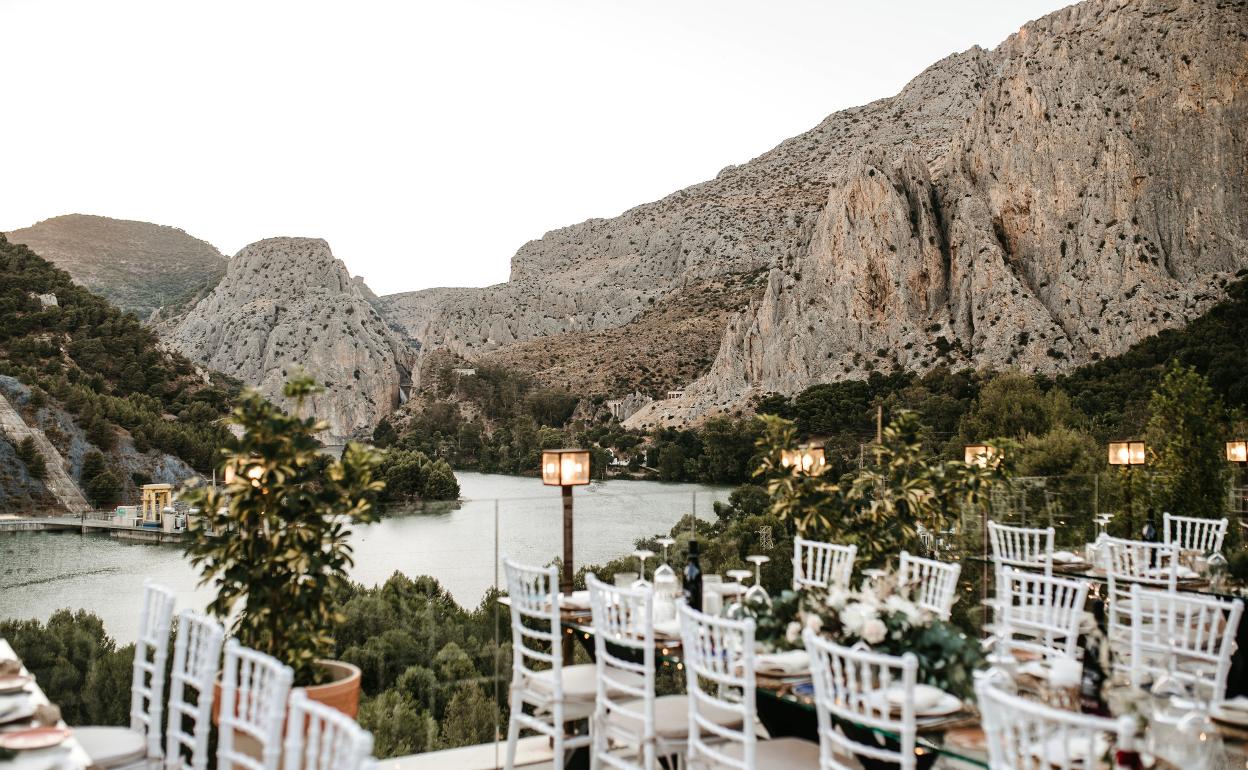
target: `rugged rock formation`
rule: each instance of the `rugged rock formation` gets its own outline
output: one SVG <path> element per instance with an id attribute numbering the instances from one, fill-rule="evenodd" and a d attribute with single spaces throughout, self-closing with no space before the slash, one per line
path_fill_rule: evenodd
<path id="1" fill-rule="evenodd" d="M 725 168 L 716 178 L 630 210 L 613 219 L 595 219 L 555 231 L 524 245 L 513 258 L 510 282 L 482 289 L 435 289 L 381 298 L 387 317 L 426 349 L 445 348 L 465 357 L 475 357 L 519 341 L 569 332 L 601 331 L 630 322 L 668 294 L 684 286 L 731 273 L 746 273 L 792 263 L 807 247 L 816 218 L 827 198 L 829 175 L 844 168 L 868 142 L 896 148 L 907 142 L 927 161 L 941 155 L 978 100 L 992 61 L 985 51 L 974 49 L 942 60 L 915 79 L 897 96 L 834 114 L 815 128 L 744 164 Z"/>
<path id="2" fill-rule="evenodd" d="M 280 404 L 283 384 L 302 367 L 326 388 L 310 405 L 315 414 L 330 423 L 327 438 L 332 444 L 369 429 L 400 402 L 400 387 L 410 366 L 409 351 L 391 332 L 373 306 L 371 293 L 349 274 L 342 262 L 334 258 L 326 241 L 309 238 L 270 238 L 247 246 L 230 260 L 227 274 L 214 291 L 198 303 L 164 336 L 165 344 L 209 368 L 226 373 L 256 387 Z"/>
<path id="3" fill-rule="evenodd" d="M 730 323 L 712 370 L 677 401 L 655 402 L 626 423 L 639 426 L 679 422 L 738 407 L 751 395 L 771 391 L 791 393 L 819 380 L 864 376 L 872 368 L 926 369 L 943 362 L 1050 372 L 1120 352 L 1145 337 L 1195 316 L 1218 298 L 1228 277 L 1248 264 L 1248 4 L 1178 0 L 1096 0 L 1068 8 L 1025 26 L 992 53 L 993 69 L 984 93 L 943 157 L 927 164 L 920 152 L 867 147 L 833 184 L 808 246 L 791 267 L 772 270 L 764 297 Z"/>
<path id="4" fill-rule="evenodd" d="M 9 242 L 24 244 L 69 273 L 74 281 L 123 309 L 145 318 L 158 308 L 184 299 L 198 291 L 211 289 L 225 273 L 227 259 L 211 245 L 176 228 L 140 222 L 77 214 L 71 214 L 44 220 L 32 226 L 8 233 Z"/>

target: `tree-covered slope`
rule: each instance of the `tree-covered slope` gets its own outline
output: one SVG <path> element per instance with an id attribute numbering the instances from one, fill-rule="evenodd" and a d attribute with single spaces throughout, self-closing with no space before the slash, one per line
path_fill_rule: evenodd
<path id="1" fill-rule="evenodd" d="M 20 381 L 18 404 L 28 422 L 39 423 L 70 462 L 74 474 L 82 473 L 84 441 L 105 455 L 104 469 L 121 474 L 119 495 L 153 469 L 168 467 L 167 454 L 196 469 L 207 469 L 226 429 L 218 422 L 239 385 L 214 374 L 211 382 L 185 358 L 159 349 L 155 336 L 136 319 L 75 283 L 68 274 L 22 245 L 13 244 L 0 234 L 0 373 Z M 89 463 L 97 474 L 102 466 L 97 457 Z M 134 460 L 142 455 L 151 457 L 146 466 Z M 91 479 L 79 478 L 80 485 L 86 487 Z"/>

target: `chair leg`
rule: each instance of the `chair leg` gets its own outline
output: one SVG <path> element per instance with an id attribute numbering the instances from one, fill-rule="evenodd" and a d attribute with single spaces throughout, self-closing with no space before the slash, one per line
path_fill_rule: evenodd
<path id="1" fill-rule="evenodd" d="M 590 739 L 590 770 L 598 770 L 601 766 L 601 754 L 604 748 L 602 745 L 602 737 L 604 733 L 600 727 L 602 720 L 599 713 L 596 711 L 589 719 Z"/>
<path id="2" fill-rule="evenodd" d="M 515 757 L 519 735 L 520 725 L 516 718 L 519 708 L 522 706 L 514 696 L 511 699 L 511 706 L 509 720 L 506 755 L 504 766 L 505 770 L 513 770 L 515 766 Z"/>

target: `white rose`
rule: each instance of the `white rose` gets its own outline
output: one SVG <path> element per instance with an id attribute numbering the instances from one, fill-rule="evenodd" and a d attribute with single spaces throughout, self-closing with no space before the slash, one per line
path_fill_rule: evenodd
<path id="1" fill-rule="evenodd" d="M 795 644 L 799 641 L 802 631 L 802 624 L 797 621 L 792 621 L 787 625 L 785 635 L 786 641 L 791 644 Z"/>
<path id="2" fill-rule="evenodd" d="M 869 644 L 877 644 L 881 642 L 885 639 L 888 630 L 883 622 L 877 618 L 866 621 L 863 625 L 861 638 Z"/>
<path id="3" fill-rule="evenodd" d="M 817 634 L 821 632 L 822 628 L 822 618 L 818 615 L 813 613 L 806 616 L 805 621 L 805 626 L 813 632 Z"/>
<path id="4" fill-rule="evenodd" d="M 826 597 L 826 603 L 830 608 L 839 612 L 845 605 L 850 595 L 845 589 L 839 588 L 832 588 L 828 593 Z"/>
<path id="5" fill-rule="evenodd" d="M 875 618 L 874 609 L 858 601 L 847 606 L 840 614 L 840 619 L 847 632 L 860 636 L 865 623 Z"/>
<path id="6" fill-rule="evenodd" d="M 912 602 L 901 597 L 895 595 L 889 597 L 886 601 L 886 608 L 891 613 L 900 613 L 904 615 L 909 625 L 922 625 L 922 612 L 919 607 Z"/>

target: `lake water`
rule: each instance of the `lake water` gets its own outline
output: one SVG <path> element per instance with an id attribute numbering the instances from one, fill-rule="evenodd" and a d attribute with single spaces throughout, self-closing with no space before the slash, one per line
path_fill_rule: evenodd
<path id="1" fill-rule="evenodd" d="M 389 514 L 378 523 L 356 526 L 351 539 L 356 563 L 350 578 L 367 586 L 383 582 L 396 571 L 412 576 L 433 575 L 465 606 L 475 606 L 502 571 L 494 555 L 543 565 L 561 553 L 561 503 L 559 489 L 542 485 L 540 479 L 458 472 L 463 500 L 456 504 L 435 504 L 420 512 Z M 84 608 L 102 617 L 109 632 L 121 642 L 132 642 L 138 617 L 143 580 L 150 578 L 176 591 L 178 608 L 204 608 L 212 595 L 196 586 L 198 578 L 177 545 L 143 544 L 112 538 L 105 534 L 84 535 L 65 532 L 23 532 L 0 535 L 0 618 L 48 618 L 57 608 Z M 632 550 L 635 539 L 668 531 L 683 516 L 693 511 L 701 518 L 713 518 L 712 502 L 727 499 L 729 489 L 700 485 L 618 480 L 594 483 L 575 489 L 575 565 L 601 563 Z"/>

